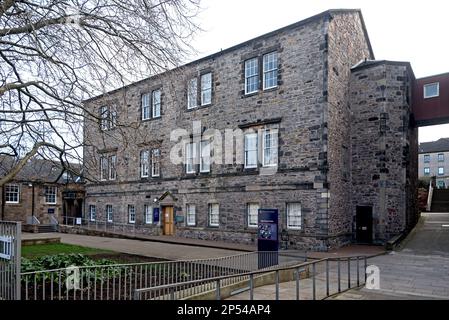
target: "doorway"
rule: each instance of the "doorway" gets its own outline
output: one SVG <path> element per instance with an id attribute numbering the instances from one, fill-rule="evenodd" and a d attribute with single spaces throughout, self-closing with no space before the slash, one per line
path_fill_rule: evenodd
<path id="1" fill-rule="evenodd" d="M 356 206 L 356 239 L 358 243 L 372 244 L 373 239 L 373 208 L 370 206 Z"/>
<path id="2" fill-rule="evenodd" d="M 163 222 L 162 220 L 163 226 L 163 234 L 166 235 L 170 235 L 170 236 L 174 235 L 174 211 L 173 206 L 165 206 L 163 207 L 162 208 L 162 214 Z"/>

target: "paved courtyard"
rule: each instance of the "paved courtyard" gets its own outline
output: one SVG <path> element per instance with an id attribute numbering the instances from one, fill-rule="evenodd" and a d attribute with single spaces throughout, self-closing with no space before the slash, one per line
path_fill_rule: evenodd
<path id="1" fill-rule="evenodd" d="M 375 291 L 364 288 L 350 291 L 334 298 L 337 299 L 449 299 L 449 213 L 427 213 L 422 215 L 420 223 L 404 242 L 402 248 L 389 254 L 369 259 L 369 264 L 375 265 L 380 268 L 380 291 Z"/>

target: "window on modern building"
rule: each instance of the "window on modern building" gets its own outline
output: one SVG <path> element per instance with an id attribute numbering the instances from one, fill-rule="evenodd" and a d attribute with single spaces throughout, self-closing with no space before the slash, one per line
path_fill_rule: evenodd
<path id="1" fill-rule="evenodd" d="M 444 175 L 444 167 L 439 167 L 438 170 L 438 175 Z"/>
<path id="2" fill-rule="evenodd" d="M 278 162 L 278 137 L 277 130 L 273 129 L 268 129 L 263 131 L 263 166 L 267 167 L 276 166 L 277 166 Z"/>
<path id="3" fill-rule="evenodd" d="M 260 207 L 258 203 L 248 203 L 247 206 L 247 215 L 248 221 L 247 219 L 248 227 L 257 227 L 258 225 L 258 211 Z"/>
<path id="4" fill-rule="evenodd" d="M 159 90 L 154 90 L 152 93 L 152 116 L 153 118 L 157 118 L 161 116 L 161 90 L 157 89 Z"/>
<path id="5" fill-rule="evenodd" d="M 187 204 L 186 209 L 186 216 L 187 226 L 195 226 L 196 224 L 196 209 L 195 205 Z"/>
<path id="6" fill-rule="evenodd" d="M 212 74 L 210 73 L 206 73 L 201 76 L 201 106 L 211 104 L 212 98 Z"/>
<path id="7" fill-rule="evenodd" d="M 186 173 L 195 173 L 196 171 L 195 167 L 196 151 L 196 143 L 188 143 L 186 146 Z"/>
<path id="8" fill-rule="evenodd" d="M 45 186 L 45 203 L 50 204 L 56 204 L 57 202 L 57 187 L 55 186 Z"/>
<path id="9" fill-rule="evenodd" d="M 113 209 L 112 205 L 106 205 L 106 210 L 107 222 L 113 222 Z"/>
<path id="10" fill-rule="evenodd" d="M 424 170 L 424 175 L 430 175 L 430 167 L 425 167 Z"/>
<path id="11" fill-rule="evenodd" d="M 106 181 L 108 178 L 108 159 L 106 156 L 102 156 L 101 158 L 100 156 L 100 180 L 102 181 Z"/>
<path id="12" fill-rule="evenodd" d="M 8 203 L 19 203 L 20 201 L 20 189 L 19 185 L 15 184 L 8 184 L 6 185 L 5 186 L 5 202 Z"/>
<path id="13" fill-rule="evenodd" d="M 244 135 L 244 145 L 245 151 L 244 149 L 245 162 L 244 164 L 245 168 L 256 168 L 257 166 L 258 152 L 258 148 L 257 143 L 258 137 L 257 133 L 249 133 Z"/>
<path id="14" fill-rule="evenodd" d="M 246 60 L 244 64 L 245 74 L 245 94 L 250 94 L 258 91 L 259 85 L 259 75 L 258 58 L 251 58 L 253 59 Z"/>
<path id="15" fill-rule="evenodd" d="M 96 206 L 94 205 L 89 205 L 89 218 L 91 222 L 96 221 Z"/>
<path id="16" fill-rule="evenodd" d="M 116 168 L 117 156 L 115 155 L 111 155 L 109 159 L 109 180 L 116 180 L 117 175 Z"/>
<path id="17" fill-rule="evenodd" d="M 160 149 L 152 149 L 151 158 L 151 171 L 152 177 L 159 177 L 160 175 Z"/>
<path id="18" fill-rule="evenodd" d="M 201 141 L 200 148 L 201 159 L 200 160 L 200 172 L 207 173 L 205 172 L 210 172 L 210 146 L 210 140 L 204 140 L 206 141 Z"/>
<path id="19" fill-rule="evenodd" d="M 301 203 L 288 203 L 287 206 L 287 228 L 290 229 L 301 229 L 302 227 L 301 207 Z"/>
<path id="20" fill-rule="evenodd" d="M 214 227 L 218 227 L 219 225 L 219 204 L 209 204 L 209 226 Z"/>
<path id="21" fill-rule="evenodd" d="M 424 85 L 424 98 L 428 98 L 437 97 L 439 96 L 439 82 L 435 82 L 437 83 L 432 83 Z"/>
<path id="22" fill-rule="evenodd" d="M 198 91 L 197 84 L 197 78 L 193 78 L 188 81 L 187 96 L 188 100 L 187 107 L 188 109 L 192 109 L 197 107 L 197 89 Z"/>
<path id="23" fill-rule="evenodd" d="M 272 88 L 277 87 L 278 67 L 278 63 L 277 52 L 270 52 L 272 53 L 265 54 L 263 57 L 263 90 Z"/>
<path id="24" fill-rule="evenodd" d="M 147 150 L 142 150 L 140 153 L 140 169 L 141 177 L 144 178 L 149 176 L 149 151 Z"/>
<path id="25" fill-rule="evenodd" d="M 133 205 L 128 205 L 128 222 L 132 224 L 133 224 L 137 221 L 135 219 L 136 217 L 135 206 Z"/>
<path id="26" fill-rule="evenodd" d="M 152 206 L 146 205 L 144 205 L 144 211 L 145 223 L 148 224 L 152 224 L 153 222 L 153 210 Z"/>
<path id="27" fill-rule="evenodd" d="M 431 158 L 430 155 L 424 155 L 424 163 L 430 163 Z"/>
<path id="28" fill-rule="evenodd" d="M 444 154 L 438 154 L 438 161 L 440 162 L 444 162 Z"/>
<path id="29" fill-rule="evenodd" d="M 148 93 L 142 95 L 142 104 L 141 106 L 142 120 L 147 120 L 151 118 L 150 100 L 150 94 Z"/>

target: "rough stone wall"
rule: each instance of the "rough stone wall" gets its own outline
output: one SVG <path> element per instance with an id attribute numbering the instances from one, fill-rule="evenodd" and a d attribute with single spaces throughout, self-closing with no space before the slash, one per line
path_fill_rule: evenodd
<path id="1" fill-rule="evenodd" d="M 328 26 L 328 67 L 327 74 L 328 96 L 328 105 L 324 115 L 324 123 L 327 127 L 327 133 L 325 139 L 328 143 L 323 145 L 323 153 L 327 155 L 328 173 L 322 172 L 327 178 L 329 189 L 329 211 L 327 225 L 331 246 L 339 246 L 350 241 L 352 230 L 351 197 L 351 186 L 350 179 L 351 167 L 350 154 L 351 150 L 350 137 L 351 120 L 349 98 L 349 84 L 352 67 L 363 59 L 373 59 L 359 13 L 333 14 Z"/>
<path id="2" fill-rule="evenodd" d="M 354 69 L 352 73 L 350 87 L 352 116 L 351 121 L 352 176 L 352 213 L 354 217 L 354 224 L 353 229 L 355 234 L 355 222 L 356 206 L 373 206 L 373 238 L 375 243 L 384 243 L 393 236 L 405 231 L 416 217 L 416 181 L 417 155 L 417 140 L 416 129 L 412 128 L 411 117 L 410 92 L 413 76 L 407 63 L 378 62 Z"/>
<path id="3" fill-rule="evenodd" d="M 85 139 L 89 146 L 84 151 L 86 167 L 92 178 L 98 180 L 99 164 L 99 151 L 108 154 L 117 154 L 117 181 L 107 182 L 92 181 L 87 187 L 85 215 L 89 204 L 97 204 L 97 217 L 104 218 L 105 204 L 112 204 L 114 208 L 114 221 L 127 223 L 127 207 L 129 203 L 136 206 L 138 223 L 142 221 L 144 204 L 151 205 L 153 200 L 169 190 L 177 199 L 173 204 L 177 215 L 185 215 L 185 207 L 187 203 L 196 205 L 197 227 L 186 227 L 182 222 L 176 226 L 176 234 L 192 237 L 208 238 L 251 243 L 255 238 L 255 230 L 248 230 L 246 220 L 246 203 L 258 202 L 261 208 L 279 208 L 281 229 L 286 227 L 286 202 L 302 202 L 303 230 L 289 230 L 292 246 L 300 247 L 309 246 L 326 249 L 326 239 L 317 239 L 316 235 L 322 233 L 317 218 L 318 207 L 325 209 L 319 201 L 327 192 L 321 173 L 322 153 L 322 138 L 325 131 L 322 116 L 326 102 L 323 96 L 326 69 L 324 64 L 325 50 L 325 17 L 291 29 L 286 29 L 272 36 L 256 39 L 234 50 L 190 64 L 182 68 L 138 83 L 88 103 L 87 107 L 97 112 L 101 105 L 115 105 L 118 112 L 118 128 L 101 134 L 97 121 L 86 122 Z M 176 144 L 170 141 L 170 134 L 173 129 L 180 128 L 192 131 L 192 120 L 201 120 L 203 129 L 217 129 L 223 134 L 225 129 L 237 129 L 239 125 L 243 125 L 281 117 L 279 123 L 269 125 L 279 127 L 279 158 L 278 171 L 273 175 L 263 175 L 261 170 L 244 170 L 243 165 L 212 165 L 210 174 L 185 175 L 183 165 L 172 163 L 168 160 L 171 148 Z M 245 59 L 264 54 L 277 49 L 279 62 L 278 88 L 244 97 L 243 63 Z M 189 78 L 205 70 L 212 71 L 213 79 L 212 105 L 187 111 L 186 85 Z M 161 178 L 140 179 L 139 171 L 139 153 L 144 147 L 160 146 L 162 154 Z M 141 94 L 162 87 L 162 118 L 140 122 Z M 207 227 L 207 207 L 208 203 L 220 203 L 220 228 Z M 153 226 L 154 234 L 161 233 L 160 226 Z"/>

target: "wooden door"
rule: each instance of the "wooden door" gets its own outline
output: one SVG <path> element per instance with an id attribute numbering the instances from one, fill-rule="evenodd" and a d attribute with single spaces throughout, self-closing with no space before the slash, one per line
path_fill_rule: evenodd
<path id="1" fill-rule="evenodd" d="M 163 225 L 163 231 L 164 235 L 174 235 L 174 211 L 172 206 L 165 206 L 167 207 L 163 207 L 163 220 L 164 218 Z"/>
<path id="2" fill-rule="evenodd" d="M 357 242 L 361 243 L 370 244 L 372 243 L 373 223 L 373 216 L 372 207 L 366 206 L 357 206 L 356 211 L 357 209 L 356 216 L 356 231 Z"/>

